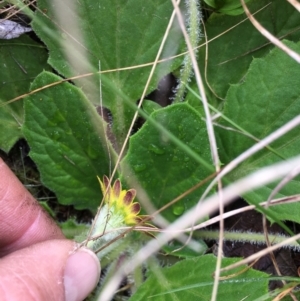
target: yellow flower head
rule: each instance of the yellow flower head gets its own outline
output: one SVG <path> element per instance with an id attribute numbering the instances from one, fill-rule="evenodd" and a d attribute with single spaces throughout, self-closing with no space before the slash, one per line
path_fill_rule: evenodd
<path id="1" fill-rule="evenodd" d="M 109 242 L 113 240 L 123 233 L 125 233 L 123 228 L 127 226 L 133 226 L 139 223 L 150 228 L 155 227 L 150 224 L 143 222 L 144 219 L 149 219 L 149 216 L 145 215 L 139 215 L 141 208 L 139 203 L 134 201 L 136 194 L 136 190 L 132 189 L 126 190 L 122 190 L 122 186 L 119 179 L 116 180 L 111 188 L 108 177 L 104 176 L 102 182 L 98 176 L 98 178 L 104 198 L 104 203 L 96 217 L 91 235 L 93 237 L 98 237 L 97 239 L 93 239 L 88 242 L 87 246 L 94 251 L 98 253 L 98 257 L 101 258 L 111 251 L 111 248 L 115 248 L 116 242 L 108 247 L 104 248 L 99 252 L 97 251 Z M 147 234 L 152 235 L 147 232 Z"/>
<path id="2" fill-rule="evenodd" d="M 107 176 L 103 176 L 103 182 L 98 178 L 104 198 L 104 202 L 113 213 L 119 215 L 123 220 L 124 224 L 129 225 L 134 225 L 138 223 L 142 220 L 141 216 L 137 216 L 140 212 L 141 208 L 139 203 L 134 201 L 136 194 L 136 189 L 122 190 L 122 186 L 120 180 L 118 179 L 114 182 L 113 187 L 109 186 L 109 180 Z"/>

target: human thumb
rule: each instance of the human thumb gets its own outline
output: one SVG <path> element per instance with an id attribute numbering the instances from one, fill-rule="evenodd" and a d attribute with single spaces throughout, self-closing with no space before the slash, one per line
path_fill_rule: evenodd
<path id="1" fill-rule="evenodd" d="M 0 292 L 1 300 L 8 301 L 30 300 L 81 301 L 91 292 L 98 282 L 100 274 L 100 265 L 98 259 L 94 253 L 87 249 L 82 248 L 75 251 L 76 246 L 74 242 L 62 239 L 60 240 L 51 240 L 39 243 L 23 249 L 14 252 L 0 259 Z"/>

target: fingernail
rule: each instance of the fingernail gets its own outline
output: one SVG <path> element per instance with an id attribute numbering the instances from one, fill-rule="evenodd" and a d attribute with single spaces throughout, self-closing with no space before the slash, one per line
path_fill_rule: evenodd
<path id="1" fill-rule="evenodd" d="M 99 260 L 95 254 L 87 248 L 82 248 L 70 255 L 67 261 L 64 272 L 65 301 L 80 301 L 84 300 L 95 287 L 99 280 L 101 270 Z"/>

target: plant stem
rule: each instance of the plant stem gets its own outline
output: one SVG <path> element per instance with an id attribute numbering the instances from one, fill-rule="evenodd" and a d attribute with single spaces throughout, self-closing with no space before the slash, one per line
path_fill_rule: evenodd
<path id="1" fill-rule="evenodd" d="M 202 17 L 201 12 L 200 14 L 199 4 L 198 0 L 186 0 L 187 14 L 188 15 L 187 19 L 189 36 L 191 44 L 194 49 L 197 46 L 200 39 L 200 21 Z M 184 59 L 183 66 L 180 72 L 179 85 L 178 83 L 174 104 L 183 100 L 186 89 L 186 85 L 190 80 L 192 73 L 192 64 L 191 59 L 189 54 L 187 54 Z"/>
<path id="2" fill-rule="evenodd" d="M 255 232 L 247 231 L 249 232 L 231 231 L 224 231 L 224 240 L 227 241 L 247 243 L 258 245 L 266 245 L 265 237 L 263 233 Z M 200 230 L 195 232 L 195 236 L 202 239 L 209 240 L 219 240 L 219 231 L 204 230 Z M 269 239 L 272 244 L 277 244 L 290 237 L 277 233 L 275 234 L 269 234 Z M 296 251 L 300 251 L 300 246 L 296 241 L 286 245 L 286 248 L 292 249 Z"/>

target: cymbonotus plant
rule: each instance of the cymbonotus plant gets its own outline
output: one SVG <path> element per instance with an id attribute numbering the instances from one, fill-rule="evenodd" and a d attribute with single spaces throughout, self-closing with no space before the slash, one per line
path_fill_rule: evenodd
<path id="1" fill-rule="evenodd" d="M 58 221 L 66 235 L 96 252 L 104 269 L 96 293 L 90 296 L 91 300 L 202 300 L 296 300 L 300 292 L 292 289 L 300 283 L 297 272 L 298 235 L 294 237 L 299 228 L 299 178 L 298 173 L 300 140 L 299 136 L 300 88 L 299 81 L 300 25 L 299 12 L 291 1 L 273 0 L 224 1 L 200 0 L 171 1 L 163 0 L 140 1 L 136 0 L 65 0 L 12 0 L 0 2 L 0 62 L 1 66 L 0 119 L 0 148 L 7 155 L 19 139 L 25 139 L 30 148 L 30 156 L 38 168 L 41 183 L 55 193 L 57 200 L 51 213 L 56 216 L 55 209 L 70 205 L 77 213 L 89 211 L 95 218 L 86 224 L 78 223 L 78 216 L 67 216 L 66 221 Z M 249 205 L 238 211 L 255 210 L 261 214 L 252 224 L 262 224 L 259 230 L 248 227 L 234 230 L 221 226 L 206 228 L 221 221 L 238 212 L 230 208 L 222 215 L 223 207 L 240 197 Z M 266 267 L 257 270 L 245 265 L 258 257 L 266 258 L 275 267 L 273 276 Z M 221 252 L 213 252 L 221 238 L 234 249 L 231 258 L 222 258 Z M 260 218 L 280 226 L 281 232 L 272 233 Z M 281 283 L 274 290 L 270 290 L 273 279 Z M 235 253 L 237 245 L 250 252 Z M 248 222 L 237 216 L 237 223 Z M 282 268 L 288 263 L 291 273 Z M 245 261 L 240 257 L 251 256 Z"/>

